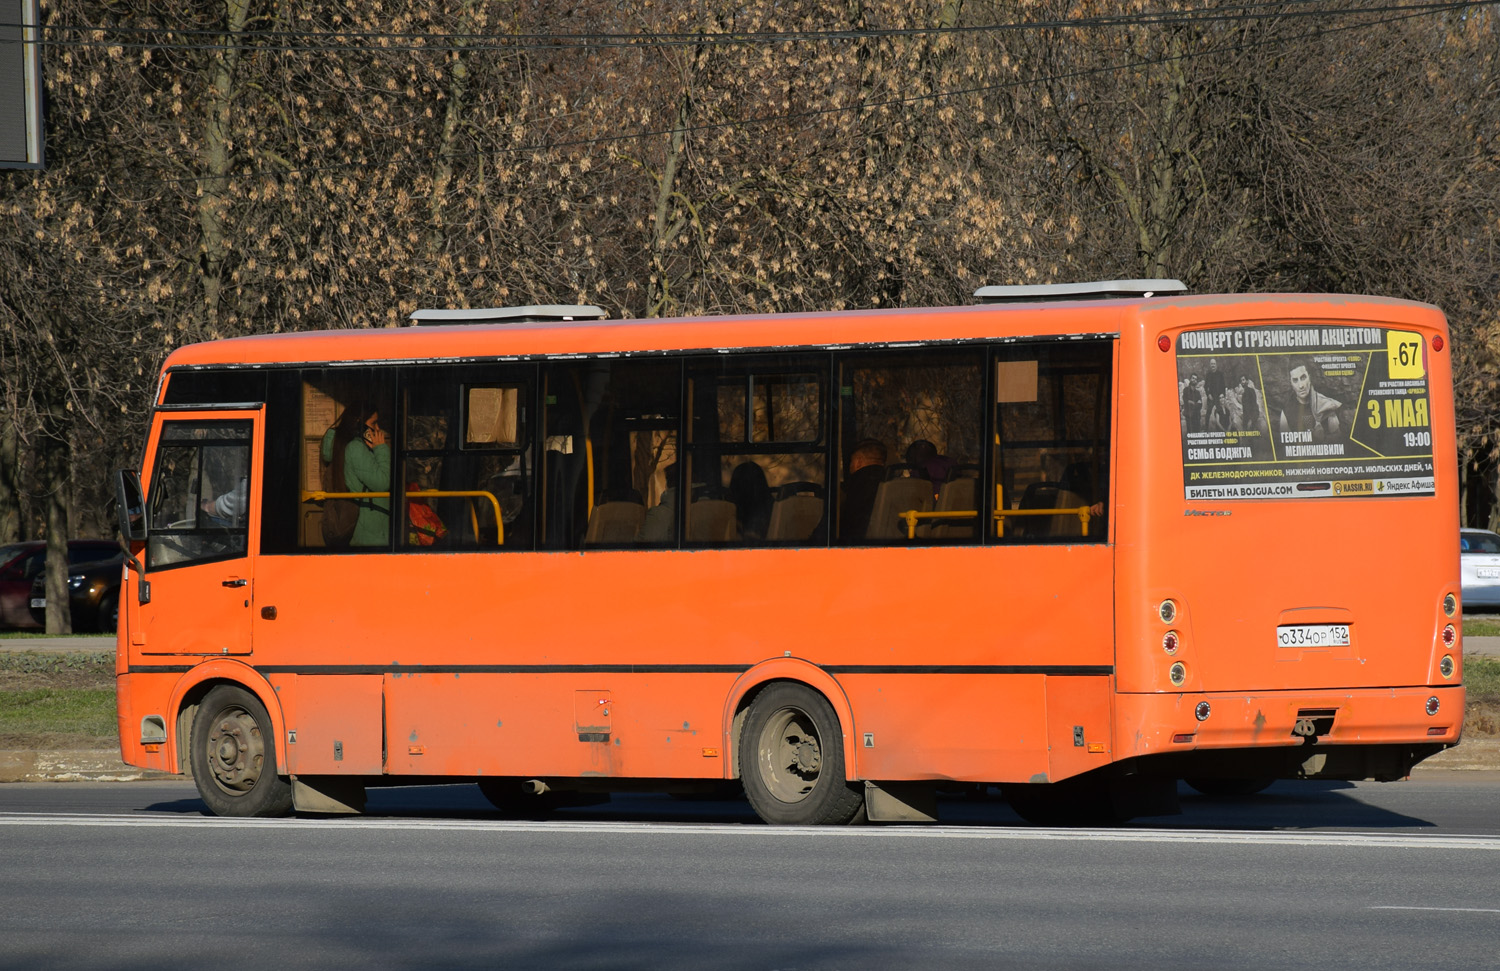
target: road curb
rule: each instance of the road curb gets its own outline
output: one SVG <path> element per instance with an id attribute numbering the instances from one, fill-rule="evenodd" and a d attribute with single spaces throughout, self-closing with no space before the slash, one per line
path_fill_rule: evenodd
<path id="1" fill-rule="evenodd" d="M 115 782 L 154 781 L 181 778 L 170 773 L 128 766 L 120 760 L 118 750 L 57 750 L 53 751 L 0 751 L 0 783 L 19 782 Z"/>

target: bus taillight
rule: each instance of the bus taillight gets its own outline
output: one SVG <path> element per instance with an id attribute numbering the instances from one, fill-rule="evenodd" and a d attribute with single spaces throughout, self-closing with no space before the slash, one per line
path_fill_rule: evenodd
<path id="1" fill-rule="evenodd" d="M 1450 648 L 1454 646 L 1457 640 L 1457 633 L 1453 624 L 1445 625 L 1441 633 L 1441 639 L 1444 646 Z"/>
<path id="2" fill-rule="evenodd" d="M 1187 671 L 1185 665 L 1181 662 L 1177 662 L 1172 664 L 1169 670 L 1169 679 L 1173 685 L 1179 687 L 1183 685 L 1187 678 Z"/>
<path id="3" fill-rule="evenodd" d="M 1451 655 L 1446 655 L 1441 658 L 1439 665 L 1439 669 L 1440 673 L 1444 679 L 1451 679 L 1456 669 L 1455 661 Z"/>
<path id="4" fill-rule="evenodd" d="M 1445 595 L 1442 605 L 1444 614 L 1448 617 L 1452 618 L 1456 614 L 1458 605 L 1456 598 L 1451 592 Z"/>
<path id="5" fill-rule="evenodd" d="M 1170 599 L 1166 599 L 1159 604 L 1158 613 L 1163 623 L 1171 624 L 1176 619 L 1177 613 L 1177 606 L 1174 601 Z"/>
<path id="6" fill-rule="evenodd" d="M 1174 655 L 1178 650 L 1180 643 L 1180 637 L 1177 631 L 1173 630 L 1168 630 L 1163 637 L 1162 645 L 1165 652 L 1169 655 Z"/>

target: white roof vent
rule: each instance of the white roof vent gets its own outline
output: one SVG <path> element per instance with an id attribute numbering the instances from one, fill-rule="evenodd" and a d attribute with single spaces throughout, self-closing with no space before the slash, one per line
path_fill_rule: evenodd
<path id="1" fill-rule="evenodd" d="M 1087 282 L 1064 284 L 1001 286 L 980 287 L 973 295 L 983 303 L 1024 302 L 1121 298 L 1141 298 L 1182 294 L 1187 292 L 1186 286 L 1178 280 L 1166 279 L 1138 279 Z"/>
<path id="2" fill-rule="evenodd" d="M 455 309 L 424 309 L 413 312 L 409 320 L 415 325 L 494 324 L 505 324 L 603 319 L 607 317 L 607 312 L 599 307 L 590 305 L 530 305 L 521 307 Z"/>

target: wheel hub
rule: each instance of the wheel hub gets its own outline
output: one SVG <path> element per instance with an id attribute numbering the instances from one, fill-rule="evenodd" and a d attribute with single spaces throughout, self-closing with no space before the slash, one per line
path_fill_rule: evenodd
<path id="1" fill-rule="evenodd" d="M 233 791 L 243 791 L 253 788 L 259 778 L 264 761 L 264 746 L 253 716 L 243 709 L 235 708 L 224 712 L 215 724 L 205 743 L 215 781 L 223 788 Z"/>
<path id="2" fill-rule="evenodd" d="M 804 739 L 795 745 L 796 758 L 795 765 L 796 770 L 804 774 L 816 774 L 820 768 L 821 758 L 820 748 L 815 739 Z"/>

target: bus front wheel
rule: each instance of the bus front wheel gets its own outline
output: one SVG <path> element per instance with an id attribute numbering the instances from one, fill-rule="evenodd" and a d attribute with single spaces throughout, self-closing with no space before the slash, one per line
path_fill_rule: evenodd
<path id="1" fill-rule="evenodd" d="M 741 736 L 739 749 L 740 771 L 745 794 L 755 812 L 767 823 L 796 825 L 841 824 L 862 820 L 864 813 L 863 789 L 846 781 L 842 727 L 831 705 L 821 694 L 801 684 L 779 682 L 764 689 L 751 704 Z"/>
<path id="2" fill-rule="evenodd" d="M 257 696 L 238 686 L 220 685 L 210 690 L 198 707 L 190 739 L 190 762 L 197 790 L 210 812 L 217 816 L 258 817 L 286 815 L 292 807 L 292 789 L 288 780 L 278 775 L 270 717 Z"/>

